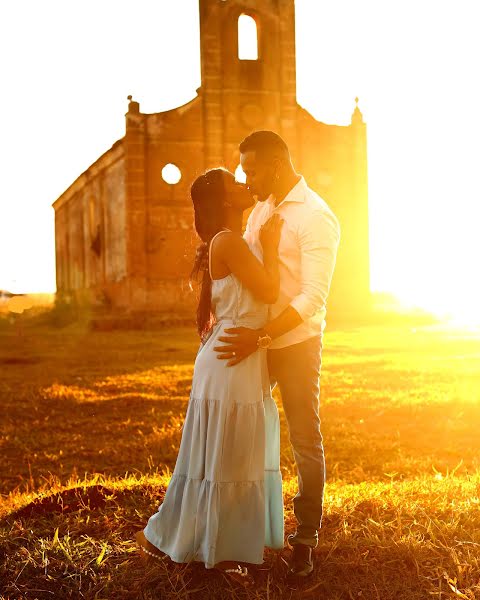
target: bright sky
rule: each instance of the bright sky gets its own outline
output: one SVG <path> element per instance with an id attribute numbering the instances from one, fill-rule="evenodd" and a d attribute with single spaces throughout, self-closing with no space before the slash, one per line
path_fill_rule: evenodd
<path id="1" fill-rule="evenodd" d="M 480 54 L 476 0 L 362 0 L 296 0 L 298 101 L 322 122 L 348 124 L 357 94 L 368 128 L 369 183 L 372 289 L 396 293 L 404 301 L 438 311 L 449 311 L 461 318 L 480 318 L 480 218 L 478 58 Z M 16 291 L 53 291 L 55 287 L 53 202 L 72 181 L 123 134 L 128 93 L 141 103 L 142 112 L 155 112 L 173 108 L 193 98 L 200 83 L 198 0 L 68 0 L 18 0 L 0 3 L 0 113 L 2 117 L 0 155 L 0 288 Z"/>

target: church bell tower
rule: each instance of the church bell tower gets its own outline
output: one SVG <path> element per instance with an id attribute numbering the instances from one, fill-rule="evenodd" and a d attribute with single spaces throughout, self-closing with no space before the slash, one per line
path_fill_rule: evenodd
<path id="1" fill-rule="evenodd" d="M 238 163 L 238 144 L 247 135 L 255 129 L 270 129 L 278 132 L 287 142 L 294 158 L 297 143 L 296 124 L 295 15 L 294 0 L 199 0 L 200 16 L 201 60 L 201 95 L 203 102 L 204 143 L 206 168 L 223 164 L 234 170 Z"/>

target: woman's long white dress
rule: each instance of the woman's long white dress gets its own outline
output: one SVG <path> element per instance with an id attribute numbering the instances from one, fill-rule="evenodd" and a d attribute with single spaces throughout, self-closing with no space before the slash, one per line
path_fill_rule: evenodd
<path id="1" fill-rule="evenodd" d="M 278 411 L 270 392 L 265 350 L 258 350 L 235 366 L 226 367 L 227 360 L 218 360 L 214 347 L 223 344 L 217 341 L 226 328 L 237 326 L 259 328 L 267 321 L 268 306 L 257 300 L 233 275 L 212 281 L 212 306 L 217 321 L 205 343 L 200 347 L 195 362 L 191 393 L 184 423 L 177 462 L 163 502 L 156 513 L 150 517 L 144 530 L 145 538 L 177 562 L 203 561 L 207 569 L 222 561 L 231 560 L 257 564 L 262 564 L 264 546 L 279 550 L 284 544 L 284 529 L 282 483 L 279 461 L 280 452 Z"/>

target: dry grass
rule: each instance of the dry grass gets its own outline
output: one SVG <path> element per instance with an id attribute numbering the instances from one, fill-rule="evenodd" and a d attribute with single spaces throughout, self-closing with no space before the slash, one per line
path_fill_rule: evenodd
<path id="1" fill-rule="evenodd" d="M 199 565 L 183 566 L 166 561 L 144 567 L 132 541 L 133 534 L 159 506 L 174 465 L 198 342 L 191 327 L 152 332 L 91 332 L 78 326 L 54 330 L 26 324 L 22 330 L 6 325 L 0 328 L 0 397 L 2 416 L 0 423 L 0 599 L 46 598 L 149 599 L 300 598 L 389 600 L 414 599 L 480 598 L 480 483 L 478 427 L 480 412 L 480 336 L 432 328 L 381 327 L 327 333 L 322 378 L 322 415 L 328 474 L 324 523 L 317 552 L 317 572 L 303 589 L 293 591 L 284 584 L 286 549 L 281 553 L 266 552 L 267 569 L 256 569 L 257 586 L 252 593 L 232 587 L 222 576 Z M 282 412 L 282 457 L 287 533 L 293 529 L 292 498 L 296 490 L 295 471 Z"/>

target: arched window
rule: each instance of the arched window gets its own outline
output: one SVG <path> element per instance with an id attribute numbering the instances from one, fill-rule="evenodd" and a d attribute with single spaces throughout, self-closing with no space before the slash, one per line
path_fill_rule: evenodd
<path id="1" fill-rule="evenodd" d="M 257 24 L 254 18 L 245 14 L 240 14 L 238 21 L 238 58 L 241 60 L 258 60 L 258 37 Z"/>
<path id="2" fill-rule="evenodd" d="M 88 222 L 89 220 L 90 243 L 90 249 L 98 256 L 100 256 L 102 243 L 101 239 L 102 235 L 102 228 L 101 224 L 102 212 L 101 202 L 100 205 L 92 194 L 89 199 L 89 215 Z"/>
<path id="3" fill-rule="evenodd" d="M 90 196 L 89 201 L 89 227 L 90 237 L 93 238 L 95 234 L 97 222 L 96 213 L 95 198 L 94 196 Z"/>

